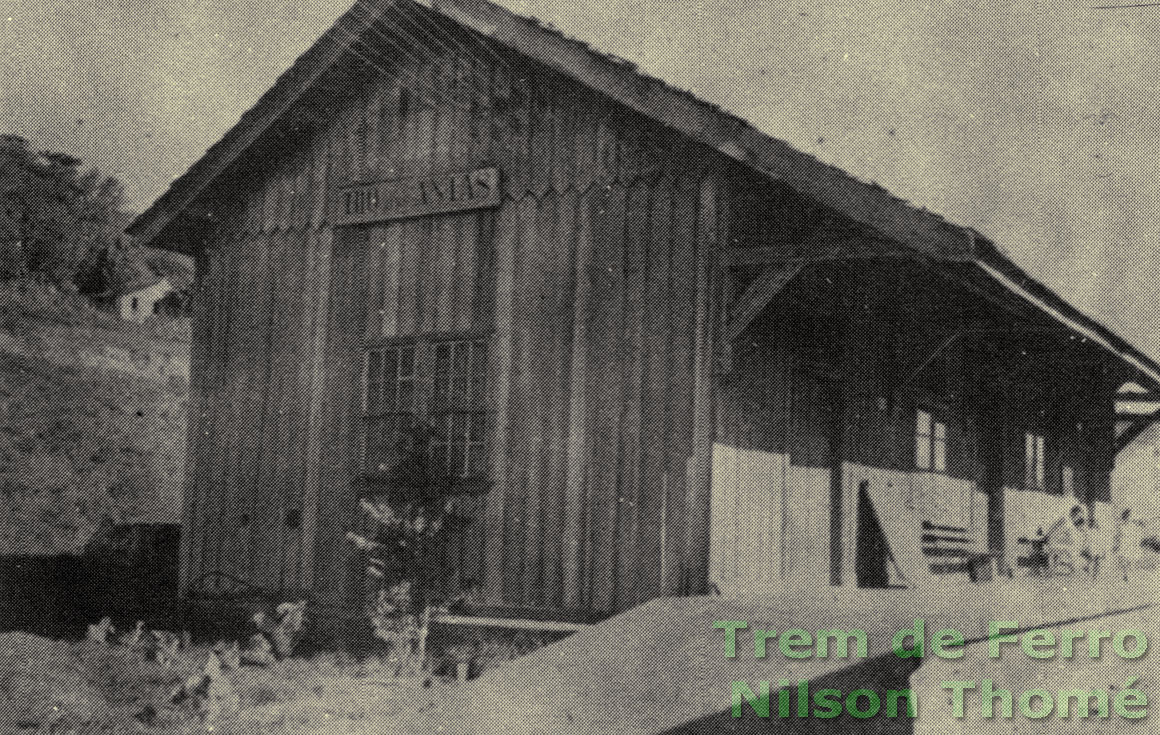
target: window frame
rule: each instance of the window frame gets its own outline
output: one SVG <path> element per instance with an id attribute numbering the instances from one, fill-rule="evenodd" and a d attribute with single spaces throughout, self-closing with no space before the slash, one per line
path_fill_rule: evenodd
<path id="1" fill-rule="evenodd" d="M 415 346 L 402 343 L 386 345 L 367 345 L 362 352 L 361 378 L 362 400 L 359 437 L 359 470 L 364 476 L 379 477 L 387 475 L 388 469 L 381 465 L 376 470 L 370 467 L 372 448 L 372 423 L 396 421 L 407 424 L 412 423 L 419 415 L 416 399 L 416 364 L 417 356 Z M 390 352 L 395 352 L 395 377 L 392 387 L 393 396 L 391 409 L 383 405 L 382 410 L 372 411 L 372 403 L 385 403 L 386 381 L 372 381 L 373 366 L 376 355 L 381 368 Z M 399 366 L 408 350 L 410 351 L 410 367 L 409 378 L 405 382 L 409 387 L 409 400 L 400 398 L 401 387 Z M 378 400 L 373 400 L 374 386 L 379 386 Z"/>
<path id="2" fill-rule="evenodd" d="M 358 464 L 360 475 L 369 482 L 381 481 L 389 476 L 390 468 L 372 466 L 372 421 L 392 418 L 429 432 L 425 450 L 428 470 L 435 470 L 441 463 L 436 453 L 453 451 L 447 448 L 460 444 L 464 454 L 460 472 L 449 472 L 450 456 L 443 457 L 441 470 L 435 471 L 430 479 L 435 483 L 462 486 L 488 486 L 491 481 L 491 459 L 489 450 L 493 447 L 494 406 L 490 364 L 494 347 L 492 333 L 467 332 L 463 333 L 441 333 L 368 341 L 361 346 L 361 395 Z M 386 394 L 385 381 L 373 381 L 372 368 L 375 354 L 385 355 L 392 351 L 410 355 L 409 371 L 404 382 L 409 386 L 409 402 L 399 400 L 399 392 L 396 387 L 394 410 L 375 411 L 374 385 Z M 456 346 L 466 345 L 469 358 L 466 378 L 447 373 L 448 393 L 457 381 L 467 381 L 469 406 L 457 405 L 453 401 L 438 405 L 437 352 L 450 346 L 453 361 Z M 449 427 L 464 415 L 472 416 L 466 423 L 464 442 L 460 442 L 437 431 L 438 421 Z M 400 428 L 388 427 L 386 436 Z"/>
<path id="3" fill-rule="evenodd" d="M 1047 451 L 1046 436 L 1035 429 L 1025 429 L 1023 445 L 1024 451 L 1024 471 L 1023 486 L 1026 491 L 1048 492 L 1046 471 L 1047 467 L 1046 456 Z"/>
<path id="4" fill-rule="evenodd" d="M 948 474 L 949 441 L 948 425 L 940 412 L 929 406 L 921 405 L 916 407 L 914 414 L 913 445 L 913 461 L 916 471 Z"/>
<path id="5" fill-rule="evenodd" d="M 442 452 L 446 455 L 443 461 L 446 476 L 458 480 L 471 480 L 486 476 L 486 452 L 489 438 L 488 421 L 489 416 L 488 371 L 487 361 L 491 354 L 490 341 L 483 339 L 434 340 L 430 344 L 431 390 L 425 418 L 435 432 L 431 447 L 432 453 Z M 445 402 L 440 404 L 440 352 L 444 349 L 449 351 Z M 446 428 L 445 441 L 438 441 L 437 420 Z M 452 463 L 461 459 L 461 472 L 452 472 Z M 461 348 L 466 350 L 466 360 L 461 366 L 458 361 Z M 460 403 L 451 398 L 458 389 L 462 394 Z M 455 367 L 462 367 L 465 371 L 456 378 Z M 458 459 L 453 455 L 458 451 L 463 455 Z"/>

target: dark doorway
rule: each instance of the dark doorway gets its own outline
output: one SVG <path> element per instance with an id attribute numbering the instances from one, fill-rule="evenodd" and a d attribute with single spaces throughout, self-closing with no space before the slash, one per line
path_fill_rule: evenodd
<path id="1" fill-rule="evenodd" d="M 868 493 L 869 485 L 868 481 L 862 481 L 859 486 L 858 497 L 858 516 L 856 563 L 857 587 L 878 588 L 888 587 L 890 582 L 888 568 L 889 552 L 886 538 Z"/>

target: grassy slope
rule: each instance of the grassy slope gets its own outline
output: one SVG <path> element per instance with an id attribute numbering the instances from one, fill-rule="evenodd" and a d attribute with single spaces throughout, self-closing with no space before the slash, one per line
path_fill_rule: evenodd
<path id="1" fill-rule="evenodd" d="M 188 364 L 188 322 L 168 321 L 135 325 L 94 308 L 84 299 L 26 284 L 0 283 L 0 332 L 6 351 L 0 351 L 0 553 L 50 553 L 75 549 L 104 518 L 123 520 L 143 516 L 176 518 L 184 464 L 186 380 L 180 373 Z"/>

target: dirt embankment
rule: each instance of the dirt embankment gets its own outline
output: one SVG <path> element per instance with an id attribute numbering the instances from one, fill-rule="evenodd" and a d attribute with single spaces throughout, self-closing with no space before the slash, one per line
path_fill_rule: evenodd
<path id="1" fill-rule="evenodd" d="M 148 378 L 189 380 L 189 347 L 187 342 L 152 339 L 131 347 L 91 341 L 91 335 L 75 328 L 46 325 L 18 334 L 0 330 L 0 353 L 40 360 L 63 366 L 88 367 L 125 373 Z"/>
<path id="2" fill-rule="evenodd" d="M 0 284 L 0 553 L 63 553 L 76 550 L 103 520 L 123 521 L 138 518 L 177 520 L 183 481 L 189 365 L 189 323 L 185 319 L 160 320 L 140 325 L 126 322 L 78 297 L 35 288 L 27 284 Z"/>
<path id="3" fill-rule="evenodd" d="M 88 367 L 138 375 L 142 377 L 165 380 L 171 377 L 189 380 L 190 320 L 183 318 L 155 318 L 140 324 L 124 321 L 110 311 L 97 308 L 85 298 L 25 282 L 0 282 L 0 352 L 49 362 L 68 367 Z"/>

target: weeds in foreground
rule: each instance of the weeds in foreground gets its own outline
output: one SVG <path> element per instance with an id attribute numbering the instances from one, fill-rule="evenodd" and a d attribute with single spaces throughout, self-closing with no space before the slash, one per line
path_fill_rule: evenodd
<path id="1" fill-rule="evenodd" d="M 202 731 L 222 731 L 221 723 L 238 713 L 242 700 L 230 676 L 245 666 L 264 668 L 290 658 L 301 639 L 306 623 L 306 601 L 283 603 L 270 613 L 258 613 L 251 619 L 256 629 L 244 649 L 237 641 L 219 641 L 204 657 L 190 647 L 189 635 L 160 630 L 146 630 L 143 621 L 119 635 L 110 617 L 88 626 L 81 659 L 96 670 L 89 683 L 119 712 L 121 721 L 130 720 L 135 724 L 110 732 L 136 732 L 139 727 L 184 732 L 192 724 Z M 102 718 L 101 708 L 91 703 L 69 707 L 57 702 L 46 717 L 31 717 L 25 721 L 69 733 L 68 725 Z M 117 715 L 105 712 L 103 717 L 117 719 Z M 66 714 L 73 719 L 64 725 Z"/>

